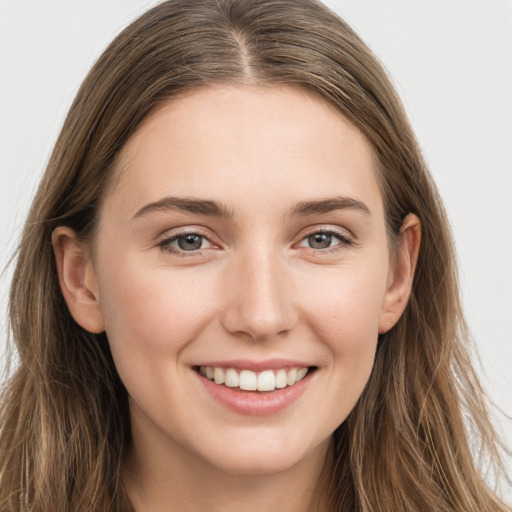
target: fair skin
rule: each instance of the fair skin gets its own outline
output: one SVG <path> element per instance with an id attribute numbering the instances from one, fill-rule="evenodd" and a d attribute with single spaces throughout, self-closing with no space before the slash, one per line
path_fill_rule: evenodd
<path id="1" fill-rule="evenodd" d="M 332 432 L 346 419 L 363 390 L 373 365 L 378 334 L 387 332 L 397 321 L 407 303 L 420 242 L 420 223 L 413 214 L 405 218 L 397 258 L 390 259 L 383 207 L 372 151 L 355 127 L 317 98 L 291 87 L 219 86 L 201 88 L 163 106 L 146 119 L 119 154 L 115 164 L 117 174 L 103 200 L 98 230 L 92 249 L 78 242 L 71 228 L 57 228 L 53 238 L 61 286 L 72 315 L 87 331 L 107 333 L 117 370 L 129 394 L 133 441 L 125 470 L 127 491 L 137 511 L 307 511 L 329 450 Z M 242 390 L 210 379 L 205 370 L 227 375 L 229 367 L 239 377 L 244 369 L 249 377 L 271 372 L 276 382 L 286 374 L 284 387 L 271 390 Z M 309 370 L 300 382 L 288 385 L 290 372 Z"/>

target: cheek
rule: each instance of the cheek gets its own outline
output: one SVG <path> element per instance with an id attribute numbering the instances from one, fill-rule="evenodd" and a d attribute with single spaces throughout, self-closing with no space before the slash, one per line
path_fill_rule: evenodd
<path id="1" fill-rule="evenodd" d="M 360 271 L 356 268 L 336 269 L 332 272 L 326 289 L 308 286 L 308 294 L 303 290 L 304 317 L 307 318 L 306 324 L 313 330 L 315 339 L 328 350 L 324 350 L 326 367 L 332 370 L 331 380 L 335 382 L 333 400 L 339 400 L 338 396 L 343 396 L 343 410 L 337 410 L 343 420 L 355 404 L 366 384 L 373 366 L 378 337 L 378 326 L 381 307 L 386 288 L 387 273 L 385 268 L 375 268 L 372 272 L 365 270 Z"/>
<path id="2" fill-rule="evenodd" d="M 314 337 L 324 349 L 325 377 L 330 384 L 326 386 L 322 403 L 317 405 L 316 415 L 327 414 L 330 419 L 326 422 L 334 429 L 344 422 L 357 403 L 368 381 L 373 367 L 378 338 L 378 322 L 384 286 L 378 287 L 379 293 L 376 288 L 374 279 L 361 279 L 352 273 L 352 277 L 333 281 L 329 293 L 309 293 L 308 325 L 314 330 Z M 327 413 L 322 409 L 328 407 Z"/>
<path id="3" fill-rule="evenodd" d="M 209 292 L 211 288 L 199 272 L 173 272 L 163 267 L 150 268 L 134 263 L 117 261 L 115 268 L 105 269 L 100 292 L 102 312 L 104 316 L 106 331 L 116 364 L 120 365 L 129 361 L 139 366 L 145 359 L 148 364 L 157 364 L 173 358 L 190 342 L 194 339 L 211 313 L 213 304 Z"/>
<path id="4" fill-rule="evenodd" d="M 313 281 L 306 285 L 301 292 L 303 308 L 303 315 L 308 317 L 308 322 L 318 330 L 323 332 L 340 351 L 358 349 L 360 344 L 367 340 L 377 338 L 380 313 L 385 293 L 387 276 L 385 269 L 374 267 L 373 271 L 355 268 L 333 269 L 329 276 L 323 279 L 324 286 L 313 286 Z"/>

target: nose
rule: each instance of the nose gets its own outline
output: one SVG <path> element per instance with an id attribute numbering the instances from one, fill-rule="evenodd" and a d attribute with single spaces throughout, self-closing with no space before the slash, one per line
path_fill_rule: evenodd
<path id="1" fill-rule="evenodd" d="M 239 259 L 226 269 L 224 284 L 226 288 L 226 300 L 221 320 L 225 329 L 234 334 L 247 336 L 257 341 L 263 341 L 289 332 L 297 320 L 297 312 L 293 302 L 293 286 L 286 268 L 286 264 L 269 251 L 259 251 Z"/>

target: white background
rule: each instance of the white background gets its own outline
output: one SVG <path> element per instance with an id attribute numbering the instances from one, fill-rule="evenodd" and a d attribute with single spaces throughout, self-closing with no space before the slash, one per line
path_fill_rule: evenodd
<path id="1" fill-rule="evenodd" d="M 480 353 L 482 379 L 491 397 L 508 415 L 512 416 L 512 329 L 508 326 L 512 313 L 512 0 L 331 0 L 326 2 L 355 28 L 386 65 L 405 104 L 422 147 L 446 203 L 456 239 L 460 261 L 465 310 Z M 13 250 L 30 202 L 66 112 L 83 77 L 107 43 L 131 20 L 155 2 L 146 0 L 0 0 L 0 269 L 5 266 Z M 0 369 L 5 336 L 5 316 L 9 270 L 0 280 Z M 512 441 L 511 422 L 498 414 L 496 422 Z"/>

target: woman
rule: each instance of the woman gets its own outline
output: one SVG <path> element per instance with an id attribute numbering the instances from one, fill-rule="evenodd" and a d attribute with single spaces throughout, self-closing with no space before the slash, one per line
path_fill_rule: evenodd
<path id="1" fill-rule="evenodd" d="M 11 293 L 11 322 L 21 364 L 8 386 L 2 404 L 0 496 L 1 510 L 253 510 L 421 510 L 458 511 L 507 510 L 485 483 L 472 460 L 466 418 L 489 455 L 497 460 L 496 442 L 479 385 L 468 358 L 451 241 L 442 207 L 397 97 L 379 63 L 347 25 L 316 1 L 296 0 L 181 2 L 167 1 L 150 10 L 119 35 L 99 59 L 84 82 L 66 120 L 25 226 Z"/>

